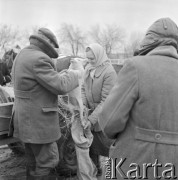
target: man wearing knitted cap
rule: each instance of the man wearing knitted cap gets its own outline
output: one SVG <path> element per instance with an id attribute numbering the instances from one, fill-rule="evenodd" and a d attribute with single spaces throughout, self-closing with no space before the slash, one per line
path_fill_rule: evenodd
<path id="1" fill-rule="evenodd" d="M 15 98 L 15 110 L 13 122 L 14 126 L 14 132 L 13 136 L 18 138 L 25 143 L 25 147 L 27 159 L 27 179 L 48 179 L 51 171 L 58 163 L 59 159 L 58 150 L 56 142 L 61 136 L 57 109 L 58 107 L 58 99 L 57 95 L 61 95 L 67 93 L 75 88 L 79 85 L 79 79 L 83 74 L 77 70 L 69 70 L 62 74 L 56 72 L 52 58 L 58 58 L 58 52 L 54 49 L 59 47 L 55 35 L 48 29 L 44 28 L 40 28 L 37 34 L 29 36 L 30 45 L 21 50 L 14 62 L 12 70 Z"/>
<path id="2" fill-rule="evenodd" d="M 178 45 L 178 27 L 170 18 L 163 18 L 156 21 L 148 30 L 141 44 L 136 56 L 127 61 L 119 73 L 117 82 L 111 91 L 102 108 L 102 112 L 99 117 L 99 123 L 102 129 L 107 136 L 115 141 L 110 149 L 110 157 L 113 158 L 112 177 L 116 179 L 162 179 L 177 179 L 178 175 L 178 91 L 178 55 L 177 51 Z"/>

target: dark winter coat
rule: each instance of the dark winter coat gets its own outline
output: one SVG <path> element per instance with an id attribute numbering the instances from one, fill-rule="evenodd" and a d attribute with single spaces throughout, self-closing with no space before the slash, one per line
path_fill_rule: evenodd
<path id="1" fill-rule="evenodd" d="M 162 172 L 171 168 L 172 163 L 172 180 L 175 172 L 178 177 L 178 114 L 178 58 L 177 49 L 171 45 L 159 45 L 155 48 L 152 48 L 152 50 L 144 56 L 139 56 L 127 61 L 126 63 L 119 73 L 117 83 L 113 88 L 110 94 L 106 100 L 99 118 L 99 123 L 102 129 L 107 136 L 115 141 L 110 149 L 110 156 L 115 161 L 117 157 L 117 161 L 116 166 L 119 162 L 118 171 L 115 169 L 117 173 L 117 179 L 121 180 L 127 177 L 137 177 L 133 179 L 139 179 L 139 177 L 152 180 L 159 176 L 163 179 L 166 177 L 171 176 L 171 169 L 167 175 Z M 175 33 L 169 31 L 172 27 L 176 29 L 175 23 L 174 25 L 166 27 L 165 36 Z M 149 176 L 144 176 L 145 166 L 150 166 L 147 175 Z M 129 171 L 134 169 L 136 170 L 130 175 Z M 160 22 L 159 25 L 156 30 L 162 27 Z M 173 36 L 178 36 L 178 33 Z M 174 40 L 176 45 L 176 39 Z M 171 163 L 168 166 L 167 163 Z"/>
<path id="2" fill-rule="evenodd" d="M 12 70 L 14 87 L 15 97 L 15 104 L 14 127 L 14 137 L 20 138 L 23 142 L 28 143 L 40 143 L 40 144 L 53 142 L 59 139 L 61 135 L 59 124 L 58 109 L 58 96 L 66 93 L 72 90 L 78 86 L 78 76 L 76 73 L 68 71 L 62 74 L 58 73 L 54 68 L 54 64 L 53 60 L 49 57 L 54 50 L 48 50 L 45 48 L 51 48 L 35 39 L 31 39 L 31 45 L 25 48 L 19 53 L 14 62 L 13 68 Z M 48 52 L 50 53 L 48 56 Z"/>

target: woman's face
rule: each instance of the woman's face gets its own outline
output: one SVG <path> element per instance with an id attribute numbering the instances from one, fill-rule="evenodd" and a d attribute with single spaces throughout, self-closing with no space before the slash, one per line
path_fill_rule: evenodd
<path id="1" fill-rule="evenodd" d="M 94 54 L 91 50 L 86 52 L 86 56 L 88 60 L 89 63 L 94 66 L 96 63 L 97 62 Z"/>

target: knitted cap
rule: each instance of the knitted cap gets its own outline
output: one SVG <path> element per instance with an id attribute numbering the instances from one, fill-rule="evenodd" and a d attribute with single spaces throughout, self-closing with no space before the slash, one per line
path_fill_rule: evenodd
<path id="1" fill-rule="evenodd" d="M 49 29 L 45 28 L 40 28 L 37 33 L 38 34 L 31 35 L 29 38 L 31 44 L 34 44 L 40 46 L 40 48 L 44 50 L 47 55 L 52 58 L 56 58 L 58 57 L 58 53 L 55 49 L 55 48 L 59 48 L 59 46 L 57 40 L 55 36 Z M 36 42 L 36 40 L 37 40 L 43 44 L 42 46 L 41 44 Z M 54 47 L 51 45 L 54 44 Z"/>
<path id="2" fill-rule="evenodd" d="M 48 38 L 55 46 L 55 48 L 59 48 L 59 47 L 56 37 L 53 33 L 53 32 L 46 28 L 41 28 L 38 30 L 38 34 L 41 35 L 42 35 Z"/>

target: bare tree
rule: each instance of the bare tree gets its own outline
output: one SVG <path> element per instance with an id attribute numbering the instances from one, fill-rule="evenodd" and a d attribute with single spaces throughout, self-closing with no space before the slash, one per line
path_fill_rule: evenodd
<path id="1" fill-rule="evenodd" d="M 31 27 L 27 29 L 23 29 L 21 32 L 21 38 L 19 43 L 20 43 L 22 47 L 23 47 L 29 44 L 29 39 L 30 35 L 37 34 L 37 32 L 40 27 L 41 26 L 35 25 L 33 26 L 31 26 Z M 44 25 L 43 27 L 45 27 Z"/>
<path id="2" fill-rule="evenodd" d="M 106 25 L 102 30 L 99 25 L 97 25 L 93 26 L 90 32 L 89 32 L 93 40 L 95 41 L 104 47 L 106 51 L 107 55 L 111 54 L 112 51 L 117 47 L 122 44 L 124 40 L 126 35 L 124 29 L 113 24 L 111 25 Z"/>
<path id="3" fill-rule="evenodd" d="M 16 41 L 20 38 L 19 35 L 19 30 L 15 29 L 10 26 L 6 24 L 0 24 L 0 47 L 1 53 L 5 52 L 6 46 L 10 45 L 14 43 L 14 41 Z"/>
<path id="4" fill-rule="evenodd" d="M 59 30 L 59 36 L 60 40 L 59 42 L 60 44 L 69 46 L 69 48 L 70 48 L 73 55 L 76 56 L 78 55 L 79 51 L 79 50 L 84 48 L 84 46 L 86 38 L 82 31 L 81 32 L 80 28 L 71 24 L 64 24 L 66 23 L 62 24 L 60 29 Z"/>
<path id="5" fill-rule="evenodd" d="M 125 47 L 125 53 L 129 55 L 130 54 L 134 54 L 134 52 L 138 49 L 141 42 L 144 36 L 144 33 L 140 32 L 135 32 L 137 31 L 133 32 L 130 34 L 129 41 Z"/>
<path id="6" fill-rule="evenodd" d="M 33 26 L 31 26 L 27 31 L 27 28 L 24 32 L 24 36 L 25 35 L 27 39 L 28 37 L 29 39 L 30 35 L 35 34 L 37 34 L 38 30 L 40 27 L 41 26 L 35 25 Z M 43 27 L 45 27 L 44 25 Z"/>

